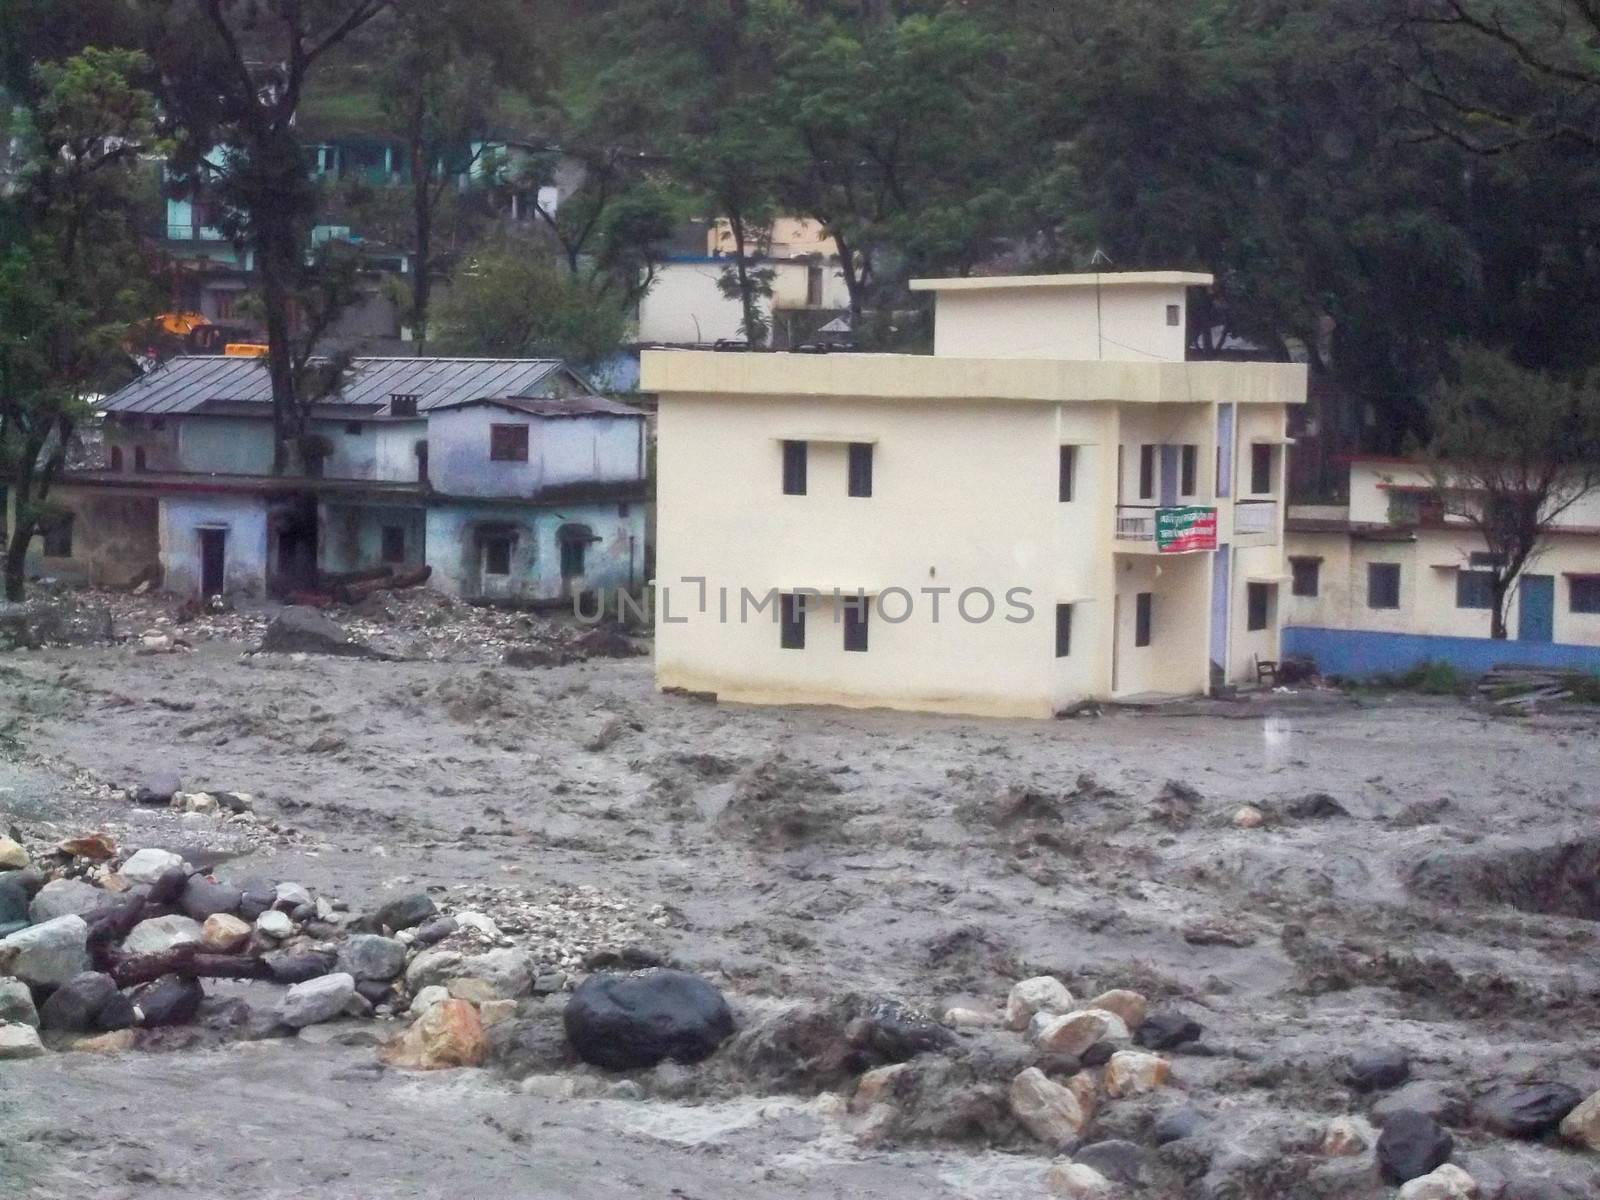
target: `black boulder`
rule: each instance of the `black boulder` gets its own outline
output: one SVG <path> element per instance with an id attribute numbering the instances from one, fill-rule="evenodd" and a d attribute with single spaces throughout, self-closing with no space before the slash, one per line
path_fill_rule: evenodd
<path id="1" fill-rule="evenodd" d="M 1351 1060 L 1346 1070 L 1345 1079 L 1352 1086 L 1361 1091 L 1384 1090 L 1398 1086 L 1409 1078 L 1410 1066 L 1408 1057 L 1404 1051 L 1396 1047 L 1388 1047 L 1374 1052 L 1358 1055 Z"/>
<path id="2" fill-rule="evenodd" d="M 109 975 L 84 971 L 57 988 L 44 1003 L 40 1011 L 41 1028 L 70 1032 L 87 1032 L 98 1028 L 98 1016 L 114 995 L 119 995 L 115 982 Z"/>
<path id="3" fill-rule="evenodd" d="M 613 1070 L 653 1067 L 665 1059 L 691 1064 L 710 1056 L 734 1031 L 733 1014 L 719 991 L 700 977 L 676 970 L 654 969 L 631 974 L 599 973 L 591 976 L 575 990 L 564 1011 L 564 1030 L 573 1050 L 587 1062 Z"/>
<path id="4" fill-rule="evenodd" d="M 1453 1138 L 1432 1118 L 1420 1112 L 1406 1110 L 1394 1114 L 1387 1119 L 1378 1140 L 1376 1150 L 1379 1169 L 1384 1181 L 1398 1185 L 1427 1174 L 1448 1160 L 1453 1150 Z"/>
<path id="5" fill-rule="evenodd" d="M 1154 1050 L 1167 1050 L 1198 1039 L 1203 1031 L 1201 1025 L 1181 1013 L 1171 1010 L 1164 1010 L 1149 1015 L 1134 1032 L 1134 1041 L 1142 1047 Z"/>

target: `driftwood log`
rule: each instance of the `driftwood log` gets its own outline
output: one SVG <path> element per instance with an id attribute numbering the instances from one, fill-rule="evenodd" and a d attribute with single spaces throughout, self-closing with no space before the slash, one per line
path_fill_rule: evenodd
<path id="1" fill-rule="evenodd" d="M 423 565 L 394 571 L 386 567 L 384 576 L 343 583 L 333 589 L 334 597 L 342 604 L 353 605 L 380 591 L 404 589 L 422 584 L 431 577 L 431 566 Z"/>

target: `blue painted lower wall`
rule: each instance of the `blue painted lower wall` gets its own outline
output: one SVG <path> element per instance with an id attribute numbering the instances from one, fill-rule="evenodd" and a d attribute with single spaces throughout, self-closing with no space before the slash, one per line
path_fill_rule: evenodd
<path id="1" fill-rule="evenodd" d="M 1600 646 L 1454 637 L 1295 626 L 1286 626 L 1282 631 L 1282 656 L 1313 659 L 1320 674 L 1354 678 L 1401 673 L 1429 660 L 1446 662 L 1464 673 L 1482 673 L 1504 663 L 1552 668 L 1574 668 L 1600 672 Z"/>

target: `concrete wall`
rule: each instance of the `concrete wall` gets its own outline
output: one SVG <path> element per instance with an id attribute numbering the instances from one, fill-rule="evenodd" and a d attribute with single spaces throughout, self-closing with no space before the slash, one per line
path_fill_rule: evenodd
<path id="1" fill-rule="evenodd" d="M 1484 549 L 1481 539 L 1468 530 L 1428 529 L 1417 531 L 1411 540 L 1377 541 L 1330 533 L 1289 533 L 1287 556 L 1321 558 L 1317 598 L 1290 597 L 1284 623 L 1324 628 L 1487 639 L 1491 630 L 1490 610 L 1457 607 L 1457 571 L 1468 564 L 1470 553 Z M 1600 573 L 1600 534 L 1551 534 L 1545 548 L 1524 573 L 1555 578 L 1554 641 L 1577 645 L 1600 645 L 1600 615 L 1571 612 L 1570 575 Z M 1368 607 L 1368 563 L 1397 563 L 1400 568 L 1400 606 L 1396 609 L 1375 609 Z M 1514 638 L 1520 615 L 1515 583 L 1506 621 Z"/>
<path id="2" fill-rule="evenodd" d="M 1497 666 L 1510 664 L 1600 672 L 1600 646 L 1558 643 L 1538 643 L 1333 629 L 1289 625 L 1283 630 L 1285 654 L 1312 658 L 1321 673 L 1359 679 L 1381 674 L 1400 674 L 1428 662 L 1446 662 L 1465 674 L 1480 674 Z"/>
<path id="3" fill-rule="evenodd" d="M 1139 361 L 1150 360 L 1183 361 L 1186 347 L 1186 289 L 1182 285 L 1137 285 L 1045 287 L 939 292 L 935 318 L 935 355 L 942 357 L 973 358 L 1037 358 L 1071 360 Z M 1168 325 L 1167 306 L 1178 305 L 1177 324 Z"/>
<path id="4" fill-rule="evenodd" d="M 177 458 L 171 469 L 184 472 L 235 475 L 266 475 L 271 474 L 274 454 L 271 419 L 196 416 L 172 420 L 178 431 Z"/>
<path id="5" fill-rule="evenodd" d="M 434 414 L 429 424 L 430 478 L 435 489 L 451 495 L 531 497 L 542 488 L 584 480 L 627 481 L 643 478 L 643 417 L 598 415 L 581 417 L 539 418 L 488 405 L 478 405 Z M 490 427 L 494 425 L 522 425 L 530 428 L 528 462 L 490 461 Z"/>
<path id="6" fill-rule="evenodd" d="M 322 505 L 322 532 L 319 565 L 324 570 L 338 572 L 383 565 L 383 531 L 387 526 L 403 529 L 405 541 L 404 565 L 421 565 L 425 560 L 426 511 L 420 507 L 328 503 Z"/>
<path id="7" fill-rule="evenodd" d="M 670 262 L 659 267 L 652 287 L 640 302 L 638 338 L 643 343 L 694 344 L 710 345 L 720 340 L 743 340 L 743 310 L 738 298 L 723 295 L 719 281 L 732 264 L 727 258 L 702 261 Z M 809 264 L 802 261 L 769 260 L 759 265 L 773 270 L 772 295 L 758 300 L 758 308 L 770 326 L 772 309 L 807 308 Z M 823 263 L 822 270 L 821 309 L 848 308 L 848 290 L 837 264 Z"/>
<path id="8" fill-rule="evenodd" d="M 200 528 L 221 528 L 226 530 L 225 557 L 225 591 L 257 595 L 265 591 L 268 567 L 268 527 L 266 502 L 258 496 L 244 496 L 173 494 L 161 497 L 159 508 L 159 537 L 164 573 L 164 590 L 177 595 L 200 597 L 201 579 Z"/>
<path id="9" fill-rule="evenodd" d="M 1393 488 L 1433 487 L 1433 481 L 1426 469 L 1416 464 L 1405 461 L 1357 459 L 1351 463 L 1349 479 L 1349 519 L 1356 524 L 1381 524 L 1390 521 L 1390 499 Z M 1554 523 L 1555 528 L 1600 530 L 1600 490 L 1581 498 L 1559 515 Z M 1449 521 L 1458 522 L 1460 518 L 1450 517 Z"/>
<path id="10" fill-rule="evenodd" d="M 131 495 L 125 492 L 59 485 L 51 490 L 50 503 L 74 515 L 70 557 L 45 556 L 43 535 L 32 540 L 24 568 L 30 575 L 47 576 L 85 582 L 100 586 L 122 586 L 146 568 L 160 563 L 157 499 L 152 495 Z M 14 517 L 8 511 L 4 528 L 10 530 Z"/>
<path id="11" fill-rule="evenodd" d="M 427 510 L 425 526 L 426 560 L 434 569 L 430 585 L 457 597 L 499 599 L 525 602 L 560 601 L 574 592 L 599 591 L 643 586 L 645 557 L 645 511 L 640 503 L 563 505 L 560 509 L 488 504 L 438 506 Z M 583 576 L 564 582 L 557 530 L 568 523 L 586 524 L 599 540 L 589 544 Z M 487 532 L 512 534 L 513 542 L 509 576 L 490 576 L 484 573 L 480 534 Z"/>

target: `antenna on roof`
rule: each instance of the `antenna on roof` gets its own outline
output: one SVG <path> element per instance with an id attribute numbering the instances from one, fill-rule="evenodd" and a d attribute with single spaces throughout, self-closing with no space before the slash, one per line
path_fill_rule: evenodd
<path id="1" fill-rule="evenodd" d="M 1097 339 L 1097 358 L 1103 359 L 1103 332 L 1101 312 L 1101 286 L 1097 271 L 1095 287 Z M 1109 266 L 1113 265 L 1111 258 L 1103 249 L 1097 246 L 1090 258 L 1089 263 L 1090 268 L 1100 265 Z"/>

